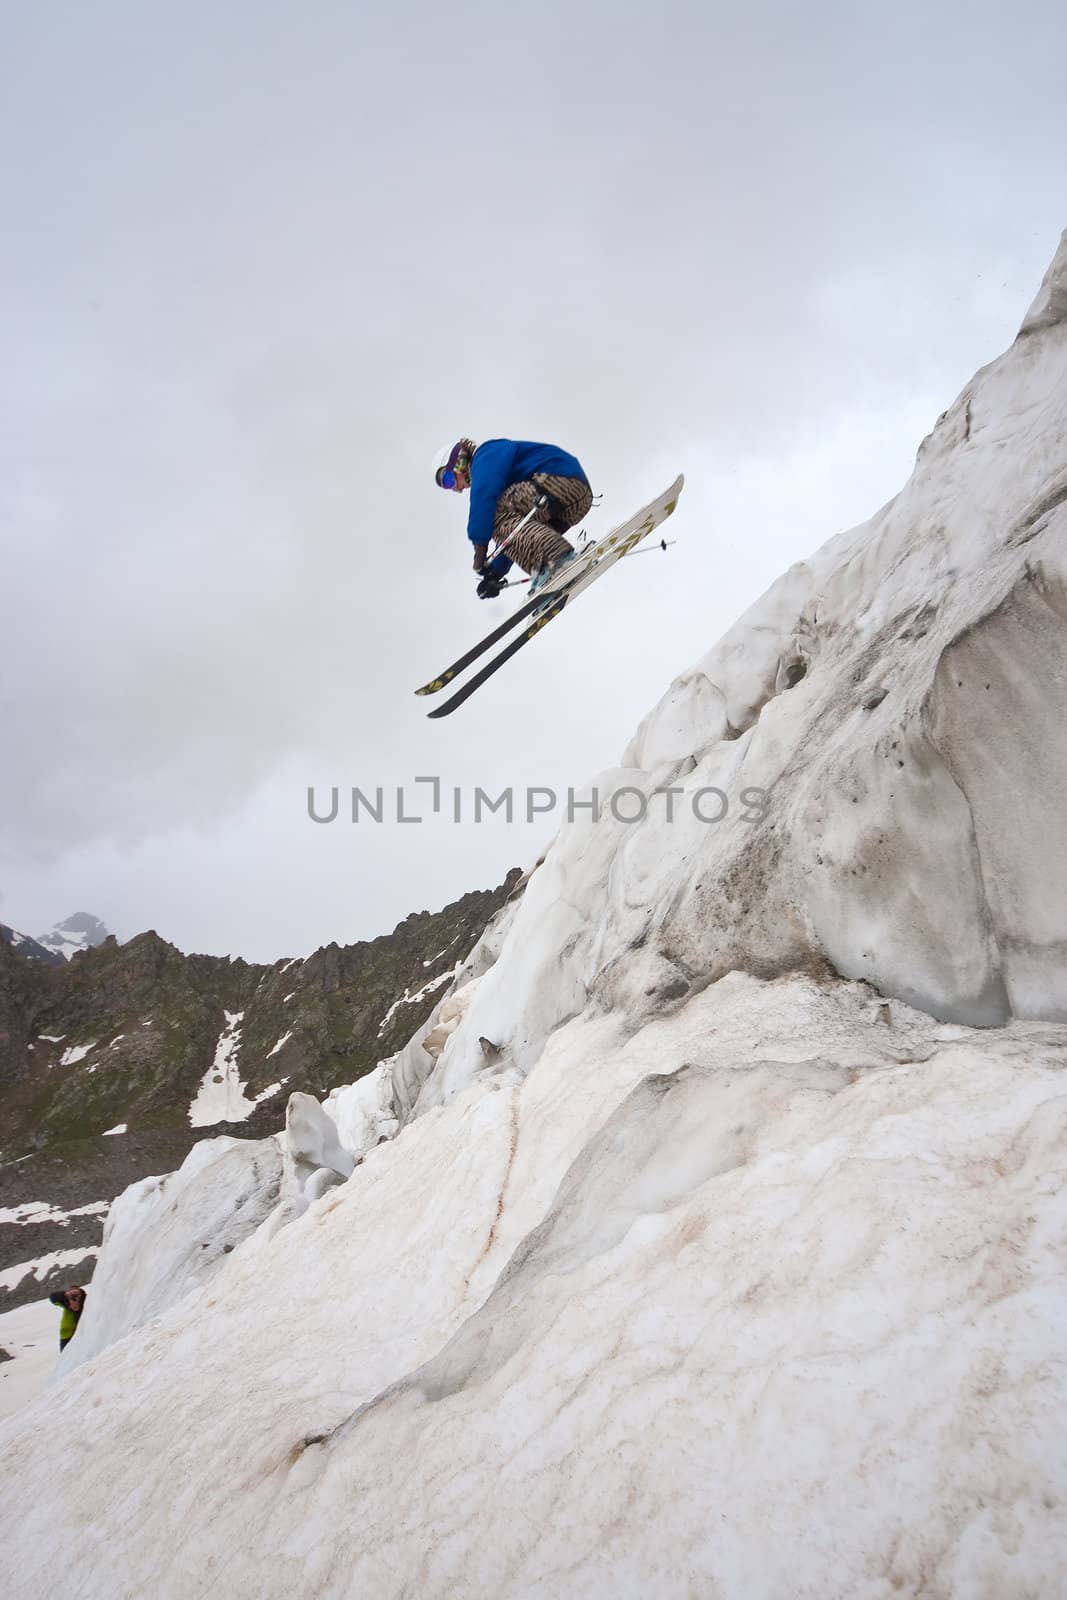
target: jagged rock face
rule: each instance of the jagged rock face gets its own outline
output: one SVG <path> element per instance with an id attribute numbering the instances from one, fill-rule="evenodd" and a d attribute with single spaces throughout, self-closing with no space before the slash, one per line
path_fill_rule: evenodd
<path id="1" fill-rule="evenodd" d="M 307 958 L 264 965 L 183 953 L 150 931 L 120 946 L 113 937 L 57 966 L 25 959 L 9 944 L 0 942 L 0 1212 L 46 1201 L 64 1214 L 112 1198 L 130 1183 L 179 1166 L 194 1142 L 225 1131 L 260 1139 L 280 1129 L 290 1092 L 323 1099 L 337 1086 L 353 1083 L 402 1046 L 442 992 L 519 875 L 494 890 L 473 892 L 437 913 L 413 913 L 388 936 L 342 948 L 333 943 Z M 100 1237 L 101 1217 L 86 1213 L 63 1221 L 44 1211 L 40 1220 L 0 1223 L 0 1280 L 18 1264 L 55 1252 L 94 1251 Z M 43 1282 L 30 1278 L 20 1288 L 0 1281 L 0 1309 L 37 1296 L 70 1274 L 59 1265 Z M 189 1122 L 194 1101 L 207 1119 Z M 85 1279 L 91 1271 L 91 1254 L 77 1272 Z"/>
<path id="2" fill-rule="evenodd" d="M 433 1104 L 481 1071 L 480 1036 L 507 1042 L 515 1064 L 529 1068 L 552 1028 L 589 1001 L 651 1015 L 735 968 L 766 976 L 827 967 L 946 1019 L 985 1027 L 1016 1018 L 1067 1018 L 1067 506 L 1067 236 L 1014 345 L 970 382 L 921 446 L 909 485 L 868 523 L 838 537 L 784 575 L 646 716 L 618 767 L 594 780 L 602 813 L 567 827 L 529 885 L 511 934 L 420 1101 Z"/>

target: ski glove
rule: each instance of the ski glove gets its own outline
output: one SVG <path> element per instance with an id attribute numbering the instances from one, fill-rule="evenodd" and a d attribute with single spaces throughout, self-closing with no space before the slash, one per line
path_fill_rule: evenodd
<path id="1" fill-rule="evenodd" d="M 474 544 L 474 551 L 473 570 L 478 573 L 482 572 L 487 564 L 488 552 L 488 546 L 481 544 Z"/>
<path id="2" fill-rule="evenodd" d="M 482 577 L 476 591 L 479 599 L 492 599 L 498 597 L 504 585 L 501 580 L 487 572 Z"/>

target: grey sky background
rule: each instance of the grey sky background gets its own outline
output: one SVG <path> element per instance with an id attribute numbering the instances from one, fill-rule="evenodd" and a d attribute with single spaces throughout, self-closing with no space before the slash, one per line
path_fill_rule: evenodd
<path id="1" fill-rule="evenodd" d="M 532 859 L 557 825 L 311 823 L 306 788 L 393 786 L 436 773 L 447 790 L 579 784 L 615 761 L 642 714 L 788 564 L 873 512 L 906 482 L 919 441 L 975 370 L 1010 343 L 1067 221 L 1067 29 L 1060 4 L 728 5 L 713 3 L 438 6 L 100 1 L 0 10 L 0 674 L 0 917 L 33 934 L 76 909 L 95 911 L 124 939 L 151 925 L 182 948 L 266 960 L 385 932 L 412 909 L 433 908 Z M 411 690 L 505 614 L 474 599 L 463 501 L 435 490 L 428 465 L 436 447 L 463 434 L 548 439 L 578 453 L 603 501 L 592 530 L 618 522 L 684 470 L 688 487 L 671 529 L 677 548 L 618 569 L 452 718 L 431 723 Z"/>

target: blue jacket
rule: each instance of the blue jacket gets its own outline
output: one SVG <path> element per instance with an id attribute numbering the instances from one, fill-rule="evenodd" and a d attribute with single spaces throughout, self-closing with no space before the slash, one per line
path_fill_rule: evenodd
<path id="1" fill-rule="evenodd" d="M 468 537 L 473 544 L 488 546 L 491 540 L 498 498 L 505 489 L 515 483 L 528 481 L 537 471 L 554 476 L 587 478 L 576 457 L 553 445 L 542 443 L 496 439 L 480 444 L 471 460 L 471 499 L 468 522 Z M 512 564 L 505 554 L 491 562 L 491 569 L 496 576 L 507 572 Z"/>

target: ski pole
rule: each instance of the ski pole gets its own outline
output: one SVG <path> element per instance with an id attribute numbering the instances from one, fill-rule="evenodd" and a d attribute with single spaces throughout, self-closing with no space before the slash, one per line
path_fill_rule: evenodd
<path id="1" fill-rule="evenodd" d="M 499 543 L 486 563 L 487 566 L 506 550 L 508 546 L 525 527 L 542 507 L 547 504 L 547 496 L 543 495 L 538 498 L 533 507 L 505 539 Z"/>

